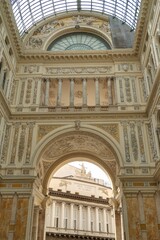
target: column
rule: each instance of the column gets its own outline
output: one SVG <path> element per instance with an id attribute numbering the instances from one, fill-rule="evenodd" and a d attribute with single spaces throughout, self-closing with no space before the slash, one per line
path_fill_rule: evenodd
<path id="1" fill-rule="evenodd" d="M 79 205 L 79 230 L 82 230 L 82 221 L 83 223 L 82 218 L 82 210 L 83 206 L 81 205 Z"/>
<path id="2" fill-rule="evenodd" d="M 138 199 L 139 211 L 140 221 L 139 226 L 143 225 L 143 229 L 142 231 L 140 227 L 141 235 L 143 240 L 147 240 L 147 236 L 146 225 L 145 214 L 144 209 L 143 196 L 141 192 L 138 193 L 137 201 Z"/>
<path id="3" fill-rule="evenodd" d="M 61 102 L 62 88 L 62 79 L 58 79 L 58 87 L 57 100 L 57 106 L 60 107 L 61 106 Z"/>
<path id="4" fill-rule="evenodd" d="M 116 91 L 117 93 L 116 88 L 116 78 L 115 77 L 111 79 L 111 86 L 112 100 L 112 104 L 115 105 L 117 104 L 117 95 Z"/>
<path id="5" fill-rule="evenodd" d="M 121 240 L 123 239 L 122 234 L 122 229 L 121 214 L 121 208 L 115 209 L 115 206 L 114 209 L 114 219 L 112 216 L 112 232 L 115 232 L 115 237 L 117 240 Z M 115 228 L 116 225 L 116 230 Z"/>
<path id="6" fill-rule="evenodd" d="M 72 202 L 70 205 L 70 229 L 73 229 L 73 224 L 74 210 L 74 205 Z"/>
<path id="7" fill-rule="evenodd" d="M 108 86 L 108 102 L 110 106 L 112 103 L 112 92 L 111 83 L 111 79 L 109 76 L 107 84 Z"/>
<path id="8" fill-rule="evenodd" d="M 111 211 L 112 211 L 114 210 L 110 210 L 108 213 L 108 225 L 109 233 L 112 233 L 112 220 L 111 222 L 112 218 L 112 214 Z"/>
<path id="9" fill-rule="evenodd" d="M 70 107 L 74 107 L 74 79 L 71 79 L 70 82 Z"/>
<path id="10" fill-rule="evenodd" d="M 46 87 L 45 91 L 46 89 L 45 96 L 45 105 L 48 105 L 49 101 L 49 86 L 50 80 L 48 79 L 47 78 L 45 84 L 46 82 Z"/>
<path id="11" fill-rule="evenodd" d="M 51 213 L 51 219 L 50 219 L 51 221 L 50 224 L 51 222 L 50 226 L 53 227 L 54 227 L 55 211 L 55 207 L 56 203 L 55 201 L 52 202 Z"/>
<path id="12" fill-rule="evenodd" d="M 128 218 L 128 214 L 127 203 L 125 195 L 123 193 L 122 198 L 122 212 L 123 222 L 123 226 L 124 232 L 121 234 L 123 234 L 123 238 L 125 239 L 129 239 L 129 233 Z"/>
<path id="13" fill-rule="evenodd" d="M 107 209 L 103 208 L 103 232 L 107 232 L 107 227 L 106 214 L 106 210 Z"/>
<path id="14" fill-rule="evenodd" d="M 37 91 L 36 96 L 36 100 L 35 104 L 37 104 L 37 105 L 41 103 L 42 101 L 41 97 L 42 98 L 41 90 L 42 92 L 41 88 L 42 84 L 42 80 L 40 77 L 38 80 Z"/>
<path id="15" fill-rule="evenodd" d="M 11 87 L 13 80 L 12 72 L 10 71 L 9 70 L 9 75 L 7 80 L 8 82 L 7 81 L 6 92 L 6 98 L 9 99 L 10 91 L 11 91 Z"/>
<path id="16" fill-rule="evenodd" d="M 99 208 L 97 206 L 95 209 L 96 223 L 96 230 L 98 233 L 99 229 Z"/>
<path id="17" fill-rule="evenodd" d="M 83 90 L 83 100 L 82 104 L 83 106 L 87 106 L 87 80 L 85 79 L 83 79 L 82 92 Z"/>
<path id="18" fill-rule="evenodd" d="M 157 191 L 155 194 L 156 209 L 157 211 L 157 221 L 159 227 L 160 224 L 160 206 L 159 208 L 160 204 L 160 191 Z M 159 231 L 159 238 L 160 236 L 160 229 L 158 229 Z"/>
<path id="19" fill-rule="evenodd" d="M 3 56 L 3 52 L 4 50 L 2 46 L 2 41 L 0 41 L 0 63 L 2 60 Z"/>
<path id="20" fill-rule="evenodd" d="M 125 240 L 124 237 L 124 224 L 123 226 L 124 222 L 123 224 L 123 219 L 122 206 L 121 208 L 120 216 L 121 220 L 121 240 Z M 115 225 L 115 227 L 116 227 L 116 226 Z"/>
<path id="21" fill-rule="evenodd" d="M 95 105 L 98 106 L 100 105 L 100 100 L 99 87 L 99 80 L 97 77 L 95 80 Z"/>
<path id="22" fill-rule="evenodd" d="M 3 88 L 6 77 L 6 73 L 7 71 L 6 67 L 4 67 L 2 66 L 1 74 L 0 79 L 0 84 L 1 88 Z"/>
<path id="23" fill-rule="evenodd" d="M 38 234 L 38 229 L 39 215 L 39 206 L 35 206 L 34 209 L 33 224 L 32 234 L 32 238 L 33 240 L 37 240 Z"/>
<path id="24" fill-rule="evenodd" d="M 64 216 L 65 204 L 66 203 L 62 202 L 61 207 L 61 217 L 60 228 L 64 228 Z"/>
<path id="25" fill-rule="evenodd" d="M 160 128 L 159 126 L 156 130 L 158 142 L 158 143 L 160 147 Z"/>
<path id="26" fill-rule="evenodd" d="M 91 207 L 89 206 L 87 206 L 87 230 L 90 231 L 91 231 Z"/>

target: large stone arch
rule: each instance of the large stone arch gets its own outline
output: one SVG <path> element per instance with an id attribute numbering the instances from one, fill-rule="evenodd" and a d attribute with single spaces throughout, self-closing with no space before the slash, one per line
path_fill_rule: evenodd
<path id="1" fill-rule="evenodd" d="M 48 184 L 53 174 L 53 172 L 56 172 L 61 166 L 66 164 L 67 163 L 72 161 L 76 161 L 77 159 L 81 159 L 81 161 L 85 159 L 85 161 L 91 162 L 96 165 L 100 167 L 110 178 L 113 186 L 113 191 L 114 189 L 116 193 L 116 175 L 114 175 L 109 166 L 106 164 L 99 158 L 93 155 L 86 153 L 80 151 L 75 153 L 67 154 L 64 156 L 60 158 L 51 165 L 47 171 L 44 178 L 43 183 L 43 193 L 46 194 L 48 190 Z"/>
<path id="2" fill-rule="evenodd" d="M 75 126 L 69 126 L 61 127 L 51 132 L 41 139 L 34 152 L 32 156 L 33 165 L 36 169 L 38 165 L 41 167 L 41 180 L 43 188 L 43 193 L 46 194 L 47 192 L 47 183 L 49 180 L 52 172 L 58 167 L 59 167 L 70 159 L 78 157 L 84 157 L 91 160 L 96 164 L 102 167 L 109 175 L 115 189 L 116 178 L 120 170 L 123 165 L 123 156 L 121 150 L 120 145 L 116 139 L 108 133 L 101 129 L 88 125 L 84 125 L 75 128 Z"/>

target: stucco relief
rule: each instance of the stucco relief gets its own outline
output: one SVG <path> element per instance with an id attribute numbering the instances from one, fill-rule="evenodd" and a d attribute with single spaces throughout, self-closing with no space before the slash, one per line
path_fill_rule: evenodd
<path id="1" fill-rule="evenodd" d="M 154 134 L 152 122 L 150 121 L 147 125 L 148 130 L 148 134 L 150 143 L 150 147 L 151 151 L 152 159 L 154 161 L 158 159 L 158 155 L 156 146 L 155 141 L 155 136 Z"/>
<path id="2" fill-rule="evenodd" d="M 6 124 L 6 128 L 4 128 L 4 133 L 2 134 L 6 134 L 4 136 L 4 140 L 1 147 L 4 147 L 2 148 L 1 163 L 5 163 L 7 160 L 7 155 L 8 145 L 10 137 L 11 126 L 7 125 Z"/>
<path id="3" fill-rule="evenodd" d="M 81 15 L 76 15 L 74 16 L 68 17 L 66 18 L 53 20 L 47 23 L 35 30 L 26 43 L 25 46 L 26 49 L 30 49 L 34 48 L 35 49 L 39 49 L 41 48 L 43 44 L 51 34 L 56 33 L 57 31 L 67 27 L 80 27 L 78 26 L 85 27 L 91 27 L 97 29 L 98 29 L 109 36 L 110 37 L 111 36 L 111 32 L 110 27 L 109 18 L 107 18 L 104 20 L 100 19 L 96 17 L 85 16 Z"/>
<path id="4" fill-rule="evenodd" d="M 118 124 L 104 124 L 106 125 L 102 124 L 95 124 L 97 125 L 93 125 L 95 126 L 102 129 L 106 132 L 108 133 L 113 137 L 119 142 L 120 142 L 119 129 L 119 128 Z"/>
<path id="5" fill-rule="evenodd" d="M 24 73 L 35 73 L 39 72 L 39 66 L 37 65 L 27 65 L 29 66 L 24 65 Z"/>
<path id="6" fill-rule="evenodd" d="M 46 135 L 50 132 L 53 131 L 53 130 L 63 126 L 64 125 L 39 125 L 38 130 L 38 134 L 37 141 L 39 141 Z"/>
<path id="7" fill-rule="evenodd" d="M 97 156 L 105 160 L 111 160 L 115 159 L 115 158 L 108 146 L 99 139 L 95 139 L 95 137 L 91 135 L 92 136 L 82 133 L 80 133 L 76 132 L 78 133 L 74 133 L 67 136 L 67 135 L 62 138 L 56 140 L 56 138 L 54 141 L 46 150 L 42 156 L 42 159 L 46 160 L 50 160 L 52 161 L 64 155 L 71 153 L 78 152 L 82 152 L 89 153 L 93 155 Z"/>
<path id="8" fill-rule="evenodd" d="M 104 66 L 100 67 L 73 67 L 61 68 L 57 67 L 59 68 L 53 67 L 46 67 L 46 74 L 59 75 L 64 75 L 62 74 L 67 75 L 65 74 L 70 75 L 76 74 L 75 75 L 78 73 L 85 74 L 91 74 L 95 73 L 100 74 L 112 73 L 113 71 L 113 67 L 111 66 Z"/>

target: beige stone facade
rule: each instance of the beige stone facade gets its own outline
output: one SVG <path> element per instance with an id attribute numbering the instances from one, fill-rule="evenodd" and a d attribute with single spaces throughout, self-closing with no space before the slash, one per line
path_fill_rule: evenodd
<path id="1" fill-rule="evenodd" d="M 107 186 L 111 183 L 109 179 L 107 184 L 101 179 L 93 178 L 91 172 L 87 172 L 83 164 L 79 168 L 69 165 L 65 165 L 57 171 L 55 175 L 52 178 L 48 186 L 49 188 L 49 197 L 47 202 L 46 211 L 45 224 L 46 240 L 50 236 L 54 237 L 54 235 L 58 236 L 59 234 L 66 235 L 75 235 L 81 237 L 85 236 L 89 238 L 94 238 L 98 237 L 115 239 L 115 230 L 114 199 L 114 194 L 112 190 L 111 186 Z"/>
<path id="2" fill-rule="evenodd" d="M 113 200 L 115 220 L 115 240 L 160 240 L 160 192 L 159 188 L 160 174 L 160 0 L 142 0 L 139 18 L 132 48 L 118 48 L 114 47 L 109 18 L 95 13 L 69 13 L 51 17 L 38 23 L 22 37 L 20 37 L 14 19 L 9 0 L 0 1 L 0 210 L 0 240 L 45 240 L 45 219 L 49 193 L 48 184 L 53 174 L 64 164 L 79 158 L 96 164 L 109 174 L 113 185 Z M 48 46 L 57 38 L 74 31 L 88 32 L 103 38 L 110 46 L 111 50 L 71 51 L 47 51 Z M 78 20 L 79 28 L 75 28 Z"/>

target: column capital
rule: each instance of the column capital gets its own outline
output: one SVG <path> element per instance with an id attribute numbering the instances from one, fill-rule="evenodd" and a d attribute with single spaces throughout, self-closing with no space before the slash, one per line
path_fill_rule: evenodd
<path id="1" fill-rule="evenodd" d="M 69 80 L 74 82 L 76 80 L 73 78 L 69 78 L 71 79 Z"/>
<path id="2" fill-rule="evenodd" d="M 50 81 L 50 78 L 45 78 L 43 79 L 45 82 Z"/>

